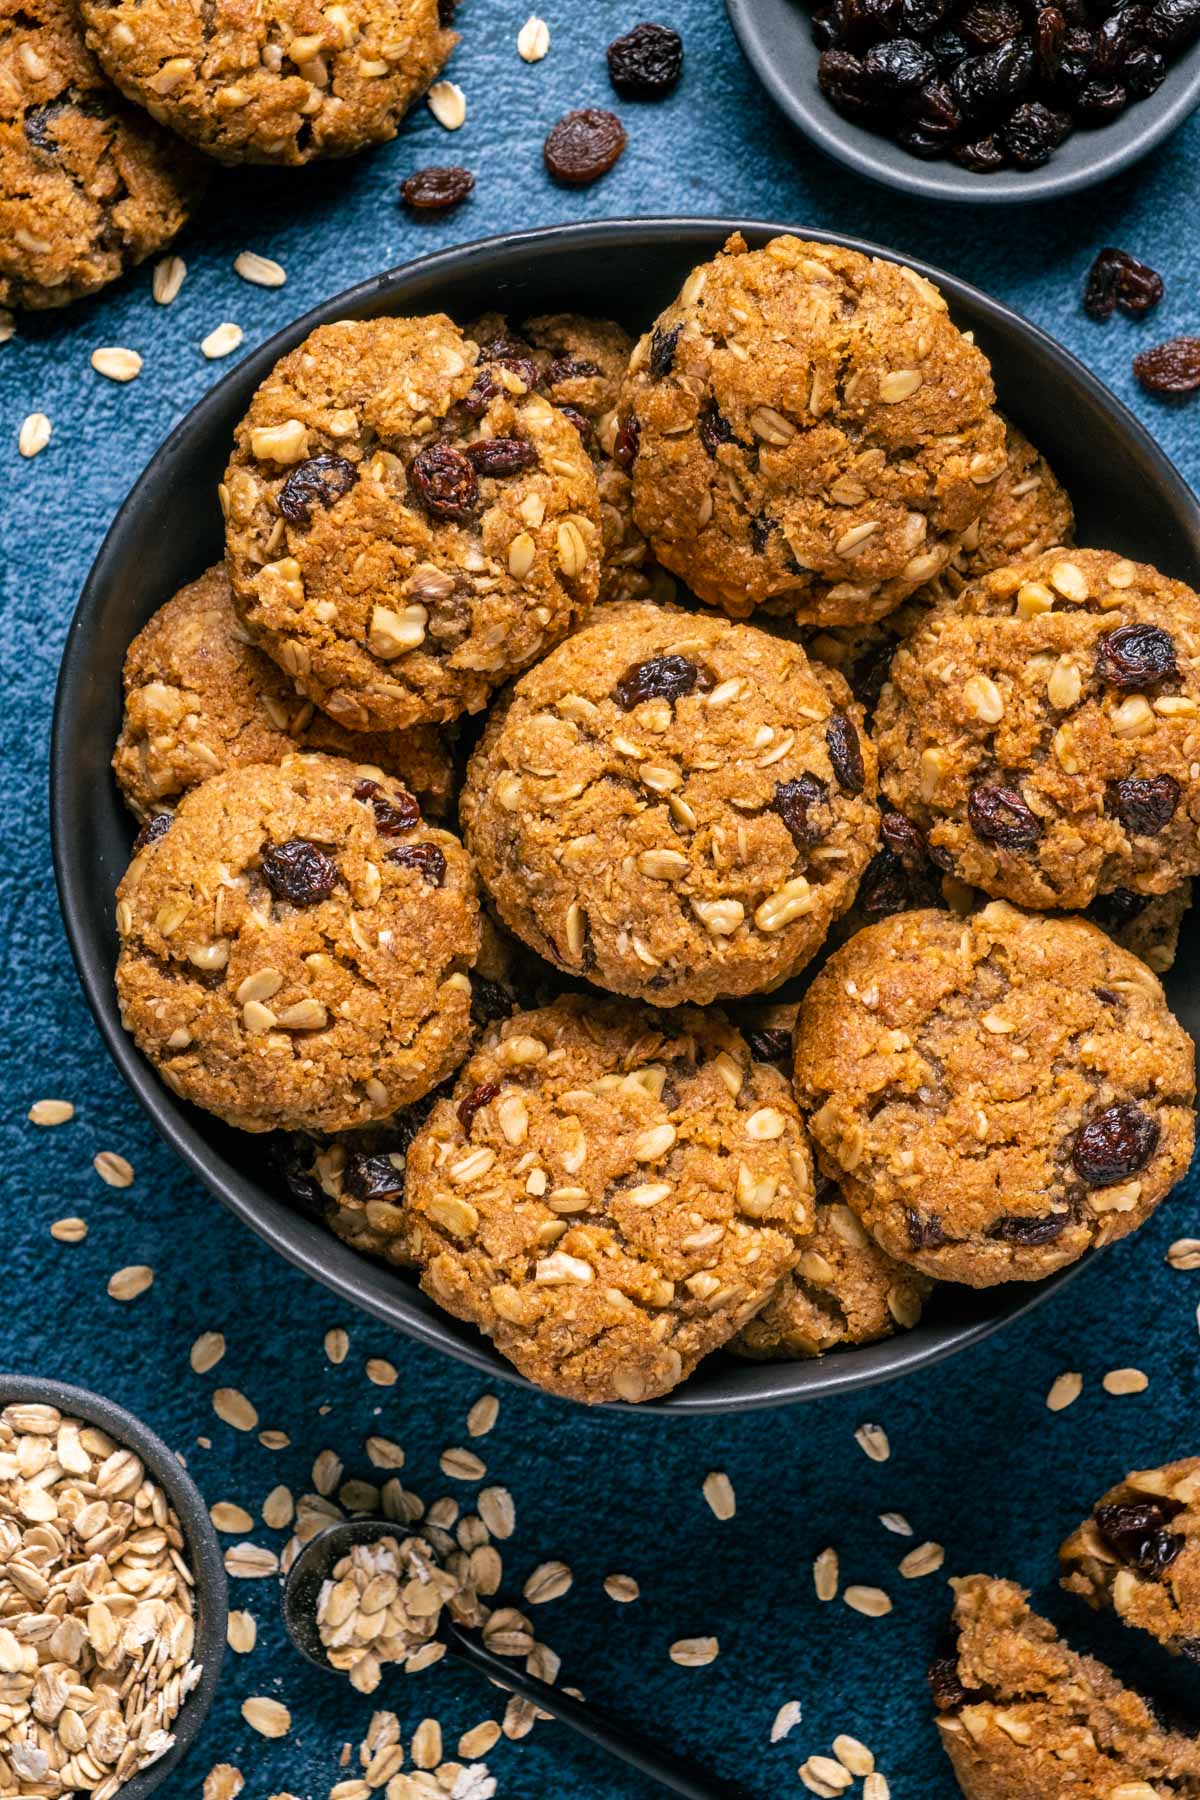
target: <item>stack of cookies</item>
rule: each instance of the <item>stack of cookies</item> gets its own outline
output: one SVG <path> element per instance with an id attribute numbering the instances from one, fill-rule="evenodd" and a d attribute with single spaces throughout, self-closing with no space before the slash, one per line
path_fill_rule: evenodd
<path id="1" fill-rule="evenodd" d="M 39 309 L 58 306 L 97 290 L 169 243 L 184 225 L 204 186 L 206 156 L 224 163 L 302 164 L 318 157 L 345 156 L 392 137 L 409 105 L 428 87 L 458 41 L 450 27 L 454 0 L 412 0 L 350 0 L 322 9 L 305 0 L 277 0 L 267 9 L 214 0 L 203 6 L 168 0 L 0 0 L 0 305 Z"/>
<path id="2" fill-rule="evenodd" d="M 227 558 L 166 604 L 130 647 L 116 774 L 142 828 L 118 897 L 120 999 L 127 1027 L 176 1093 L 248 1132 L 272 1132 L 292 1194 L 362 1252 L 417 1271 L 422 1287 L 543 1387 L 585 1402 L 660 1397 L 720 1346 L 757 1359 L 811 1356 L 915 1326 L 933 1284 L 1034 1281 L 1138 1226 L 1186 1171 L 1193 1146 L 1194 1055 L 1160 988 L 1200 861 L 1200 597 L 1112 552 L 1071 548 L 1072 505 L 1038 451 L 995 411 L 990 367 L 926 279 L 898 265 L 786 237 L 751 252 L 735 237 L 635 344 L 614 323 L 569 317 L 345 321 L 316 331 L 271 371 L 238 429 L 222 489 Z"/>

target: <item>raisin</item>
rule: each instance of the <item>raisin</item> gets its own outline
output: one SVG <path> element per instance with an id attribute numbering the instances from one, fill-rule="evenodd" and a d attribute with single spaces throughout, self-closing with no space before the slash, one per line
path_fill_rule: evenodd
<path id="1" fill-rule="evenodd" d="M 957 1655 L 950 1654 L 936 1659 L 928 1668 L 928 1680 L 936 1710 L 940 1712 L 948 1712 L 956 1710 L 968 1701 L 969 1693 L 959 1676 Z"/>
<path id="2" fill-rule="evenodd" d="M 323 850 L 307 839 L 294 838 L 277 845 L 270 845 L 260 853 L 261 870 L 268 886 L 276 897 L 298 907 L 306 907 L 326 900 L 333 892 L 339 879 L 336 864 Z"/>
<path id="3" fill-rule="evenodd" d="M 466 1095 L 457 1107 L 457 1114 L 464 1133 L 469 1137 L 476 1114 L 500 1093 L 500 1083 L 488 1082 L 477 1086 Z"/>
<path id="4" fill-rule="evenodd" d="M 1035 1247 L 1054 1241 L 1061 1235 L 1069 1221 L 1070 1214 L 1061 1213 L 1035 1217 L 1025 1217 L 1014 1215 L 1004 1215 L 993 1225 L 988 1235 L 993 1239 L 1023 1247 Z"/>
<path id="5" fill-rule="evenodd" d="M 824 823 L 813 818 L 813 810 L 824 805 L 827 798 L 826 785 L 813 775 L 806 773 L 799 777 L 776 785 L 771 807 L 783 821 L 797 847 L 803 849 L 819 842 L 826 832 Z"/>
<path id="6" fill-rule="evenodd" d="M 974 0 L 958 15 L 957 28 L 963 36 L 980 49 L 992 48 L 1015 37 L 1023 27 L 1020 9 L 1010 0 Z"/>
<path id="7" fill-rule="evenodd" d="M 274 1150 L 272 1161 L 276 1170 L 286 1186 L 289 1196 L 304 1214 L 319 1220 L 324 1218 L 327 1207 L 327 1197 L 306 1162 L 311 1159 L 313 1147 L 307 1137 L 287 1142 Z"/>
<path id="8" fill-rule="evenodd" d="M 968 800 L 968 819 L 972 830 L 978 838 L 1006 849 L 1019 849 L 1031 847 L 1041 839 L 1042 825 L 1017 790 L 996 784 L 980 783 L 972 787 Z"/>
<path id="9" fill-rule="evenodd" d="M 679 34 L 669 27 L 647 22 L 640 24 L 610 44 L 607 51 L 607 62 L 612 86 L 626 98 L 658 98 L 670 92 L 680 79 L 683 63 L 683 45 Z"/>
<path id="10" fill-rule="evenodd" d="M 413 867 L 419 869 L 428 885 L 440 888 L 443 884 L 447 866 L 444 854 L 438 846 L 428 843 L 418 843 L 399 846 L 387 853 L 385 861 L 405 867 Z"/>
<path id="11" fill-rule="evenodd" d="M 822 92 L 828 100 L 849 118 L 871 120 L 878 112 L 878 100 L 866 76 L 864 63 L 856 56 L 843 49 L 832 49 L 823 53 L 818 62 L 818 81 Z"/>
<path id="12" fill-rule="evenodd" d="M 1037 10 L 1034 26 L 1034 42 L 1040 72 L 1044 80 L 1051 80 L 1056 72 L 1060 48 L 1066 31 L 1066 20 L 1064 14 L 1058 6 L 1050 5 L 1041 7 Z"/>
<path id="13" fill-rule="evenodd" d="M 1089 1187 L 1105 1187 L 1129 1179 L 1145 1167 L 1156 1151 L 1161 1133 L 1158 1121 L 1133 1101 L 1123 1101 L 1110 1106 L 1085 1125 L 1078 1134 L 1072 1151 L 1071 1160 L 1077 1172 Z"/>
<path id="14" fill-rule="evenodd" d="M 134 839 L 133 848 L 134 854 L 162 839 L 170 828 L 173 821 L 173 814 L 164 811 L 147 817 Z"/>
<path id="15" fill-rule="evenodd" d="M 590 421 L 576 408 L 569 405 L 559 405 L 557 409 L 574 427 L 581 439 L 585 448 L 591 451 L 594 439 L 594 432 Z"/>
<path id="16" fill-rule="evenodd" d="M 343 1191 L 363 1203 L 398 1198 L 404 1191 L 404 1172 L 402 1167 L 398 1169 L 388 1154 L 367 1154 L 360 1151 L 351 1151 L 347 1157 L 343 1172 L 342 1185 Z"/>
<path id="17" fill-rule="evenodd" d="M 627 471 L 631 469 L 638 453 L 640 438 L 640 421 L 632 414 L 620 427 L 614 444 L 613 459 L 619 467 Z"/>
<path id="18" fill-rule="evenodd" d="M 1165 630 L 1155 625 L 1136 623 L 1120 627 L 1098 638 L 1095 659 L 1096 679 L 1124 690 L 1137 690 L 1178 674 L 1173 640 Z"/>
<path id="19" fill-rule="evenodd" d="M 543 388 L 548 389 L 565 382 L 583 379 L 591 379 L 601 376 L 603 372 L 596 363 L 583 359 L 578 359 L 565 355 L 552 359 L 538 380 Z"/>
<path id="20" fill-rule="evenodd" d="M 369 800 L 373 809 L 377 831 L 383 836 L 399 836 L 414 828 L 420 821 L 420 810 L 417 801 L 405 790 L 401 788 L 391 800 L 384 795 L 379 783 L 369 779 L 363 779 L 357 782 L 353 791 L 354 798 L 364 802 Z"/>
<path id="21" fill-rule="evenodd" d="M 1163 278 L 1154 270 L 1125 251 L 1115 247 L 1106 247 L 1099 252 L 1088 274 L 1083 301 L 1085 310 L 1094 319 L 1107 319 L 1117 307 L 1134 317 L 1144 315 L 1161 300 L 1164 290 Z"/>
<path id="22" fill-rule="evenodd" d="M 463 453 L 444 443 L 435 443 L 419 451 L 413 458 L 408 471 L 413 488 L 428 513 L 436 520 L 464 524 L 474 518 L 479 509 L 480 499 L 477 477 L 472 464 Z"/>
<path id="23" fill-rule="evenodd" d="M 652 333 L 649 356 L 649 371 L 652 378 L 660 381 L 669 373 L 673 365 L 677 345 L 682 327 L 677 326 L 665 332 L 657 326 Z"/>
<path id="24" fill-rule="evenodd" d="M 834 772 L 842 789 L 852 794 L 861 794 L 865 785 L 865 767 L 858 732 L 852 720 L 843 712 L 837 711 L 831 716 L 826 732 L 826 744 Z"/>
<path id="25" fill-rule="evenodd" d="M 1148 97 L 1160 87 L 1166 76 L 1167 66 L 1165 57 L 1158 51 L 1145 47 L 1133 49 L 1126 58 L 1123 66 L 1122 75 L 1127 90 L 1134 99 L 1143 99 Z"/>
<path id="26" fill-rule="evenodd" d="M 1030 38 L 1022 37 L 1001 44 L 979 55 L 967 58 L 952 71 L 949 80 L 957 101 L 967 118 L 980 118 L 991 116 L 1019 97 L 1029 86 L 1035 74 L 1036 56 Z"/>
<path id="27" fill-rule="evenodd" d="M 1200 337 L 1179 336 L 1142 352 L 1133 358 L 1133 372 L 1146 391 L 1158 394 L 1175 395 L 1190 393 L 1200 387 Z"/>
<path id="28" fill-rule="evenodd" d="M 357 470 L 354 464 L 335 454 L 323 453 L 298 464 L 289 474 L 276 495 L 278 510 L 293 524 L 309 524 L 314 505 L 329 508 L 353 486 L 357 478 Z"/>
<path id="29" fill-rule="evenodd" d="M 946 73 L 969 54 L 969 49 L 964 39 L 955 30 L 947 30 L 938 33 L 931 41 L 930 48 L 940 72 Z"/>
<path id="30" fill-rule="evenodd" d="M 475 973 L 471 975 L 471 1023 L 479 1030 L 498 1020 L 510 1017 L 514 1009 L 514 998 L 497 983 Z"/>
<path id="31" fill-rule="evenodd" d="M 916 1251 L 941 1247 L 947 1242 L 939 1215 L 933 1214 L 922 1214 L 913 1207 L 905 1207 L 904 1212 L 906 1227 L 911 1248 Z"/>
<path id="32" fill-rule="evenodd" d="M 812 16 L 812 39 L 819 49 L 824 50 L 831 49 L 839 42 L 840 28 L 833 7 L 815 12 Z"/>
<path id="33" fill-rule="evenodd" d="M 766 513 L 758 513 L 749 520 L 749 533 L 752 546 L 757 553 L 761 554 L 765 552 L 772 532 L 776 524 Z"/>
<path id="34" fill-rule="evenodd" d="M 1128 4 L 1111 13 L 1102 23 L 1096 35 L 1096 46 L 1093 65 L 1096 73 L 1123 79 L 1124 67 L 1127 57 L 1135 47 L 1144 41 L 1146 30 L 1147 8 L 1137 4 Z"/>
<path id="35" fill-rule="evenodd" d="M 899 0 L 899 11 L 898 22 L 902 34 L 922 39 L 937 31 L 946 16 L 947 8 L 944 0 Z"/>
<path id="36" fill-rule="evenodd" d="M 1092 126 L 1104 124 L 1124 110 L 1128 103 L 1128 92 L 1120 82 L 1099 79 L 1087 82 L 1076 97 L 1076 112 L 1081 121 Z"/>
<path id="37" fill-rule="evenodd" d="M 475 378 L 471 388 L 460 404 L 465 411 L 475 417 L 482 416 L 502 390 L 493 373 L 487 368 L 481 368 Z"/>
<path id="38" fill-rule="evenodd" d="M 963 120 L 952 91 L 945 81 L 935 80 L 927 83 L 910 99 L 909 108 L 913 129 L 921 132 L 936 146 L 942 147 L 961 130 Z"/>
<path id="39" fill-rule="evenodd" d="M 711 678 L 694 663 L 681 655 L 666 655 L 628 666 L 613 689 L 613 696 L 622 711 L 629 711 L 645 700 L 663 697 L 672 704 L 678 699 L 696 690 L 707 691 L 712 685 Z"/>
<path id="40" fill-rule="evenodd" d="M 1099 895 L 1087 909 L 1087 915 L 1100 923 L 1111 926 L 1119 926 L 1128 923 L 1139 916 L 1149 904 L 1150 896 L 1119 886 L 1105 894 Z"/>
<path id="41" fill-rule="evenodd" d="M 1100 1535 L 1106 1544 L 1122 1562 L 1152 1577 L 1160 1577 L 1183 1550 L 1185 1539 L 1164 1529 L 1180 1510 L 1177 1503 L 1149 1499 L 1125 1504 L 1116 1503 L 1098 1507 L 1093 1516 Z"/>
<path id="42" fill-rule="evenodd" d="M 1069 114 L 1048 108 L 1040 102 L 1028 102 L 1016 107 L 1000 132 L 1002 145 L 1015 165 L 1022 168 L 1035 168 L 1043 165 L 1070 132 L 1072 122 Z"/>
<path id="43" fill-rule="evenodd" d="M 986 174 L 997 172 L 1005 166 L 1006 158 L 999 139 L 994 133 L 981 138 L 958 146 L 953 153 L 955 162 L 975 173 Z"/>
<path id="44" fill-rule="evenodd" d="M 721 411 L 715 399 L 709 398 L 699 416 L 698 431 L 701 442 L 709 455 L 715 457 L 717 449 L 721 444 L 738 442 L 733 427 Z"/>
<path id="45" fill-rule="evenodd" d="M 56 154 L 59 147 L 52 128 L 55 122 L 68 108 L 68 101 L 59 99 L 29 109 L 25 112 L 23 127 L 25 138 L 34 149 L 49 154 Z"/>
<path id="46" fill-rule="evenodd" d="M 743 1034 L 755 1060 L 789 1068 L 792 1050 L 792 1035 L 788 1030 L 780 1028 L 763 1028 L 756 1030 L 747 1029 Z"/>
<path id="47" fill-rule="evenodd" d="M 516 438 L 491 438 L 478 440 L 465 448 L 464 454 L 478 475 L 494 477 L 511 476 L 535 465 L 538 460 L 537 450 L 528 440 Z"/>
<path id="48" fill-rule="evenodd" d="M 417 171 L 407 177 L 401 185 L 400 192 L 403 204 L 411 210 L 420 213 L 441 213 L 456 207 L 468 198 L 475 185 L 475 176 L 463 166 L 431 166 Z"/>
<path id="49" fill-rule="evenodd" d="M 1178 50 L 1190 44 L 1200 32 L 1200 0 L 1156 0 L 1147 15 L 1146 28 L 1147 36 L 1155 44 L 1170 50 Z"/>
<path id="50" fill-rule="evenodd" d="M 1180 784 L 1168 773 L 1151 778 L 1127 778 L 1115 783 L 1115 811 L 1126 831 L 1135 836 L 1156 836 L 1164 830 L 1173 818 L 1181 796 Z"/>
<path id="51" fill-rule="evenodd" d="M 615 165 L 627 144 L 627 135 L 618 118 L 606 109 L 587 108 L 568 112 L 552 128 L 544 141 L 544 158 L 546 167 L 551 176 L 561 183 L 573 186 L 587 185 L 604 175 Z"/>
<path id="52" fill-rule="evenodd" d="M 884 101 L 889 103 L 898 101 L 934 78 L 937 64 L 928 50 L 914 39 L 899 37 L 870 48 L 863 62 L 864 74 L 873 91 Z"/>

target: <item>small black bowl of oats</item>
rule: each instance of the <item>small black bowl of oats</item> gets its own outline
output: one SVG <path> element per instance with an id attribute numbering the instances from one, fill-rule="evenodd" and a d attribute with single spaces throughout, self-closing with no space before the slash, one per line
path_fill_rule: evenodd
<path id="1" fill-rule="evenodd" d="M 1200 0 L 1139 0 L 1111 7 L 1108 0 L 785 0 L 726 0 L 733 28 L 753 70 L 789 120 L 829 156 L 876 182 L 928 199 L 977 204 L 1008 204 L 1062 198 L 1115 176 L 1163 142 L 1200 104 Z"/>
<path id="2" fill-rule="evenodd" d="M 227 1586 L 221 1551 L 203 1499 L 172 1451 L 140 1421 L 107 1398 L 60 1381 L 0 1372 L 0 1490 L 5 1518 L 5 1585 L 14 1599 L 1 1634 L 6 1681 L 33 1695 L 39 1682 L 61 1703 L 0 1725 L 0 1786 L 6 1792 L 86 1791 L 96 1800 L 145 1800 L 177 1769 L 203 1725 L 217 1687 L 226 1642 Z M 49 1639 L 40 1627 L 52 1610 L 60 1621 Z"/>

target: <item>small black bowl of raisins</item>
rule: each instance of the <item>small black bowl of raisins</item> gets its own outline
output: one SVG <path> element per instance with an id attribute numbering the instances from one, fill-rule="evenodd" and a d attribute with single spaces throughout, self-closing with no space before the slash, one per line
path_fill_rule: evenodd
<path id="1" fill-rule="evenodd" d="M 726 0 L 734 29 L 752 67 L 789 119 L 829 155 L 876 181 L 928 198 L 977 203 L 1010 203 L 1061 197 L 1114 176 L 1160 143 L 1200 104 L 1200 0 L 1022 0 Z"/>

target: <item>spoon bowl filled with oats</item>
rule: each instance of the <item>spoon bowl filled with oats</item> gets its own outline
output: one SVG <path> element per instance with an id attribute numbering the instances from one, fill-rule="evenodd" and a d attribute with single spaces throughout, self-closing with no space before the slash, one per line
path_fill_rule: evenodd
<path id="1" fill-rule="evenodd" d="M 55 1381 L 5 1373 L 0 1376 L 0 1736 L 0 1791 L 52 1795 L 84 1794 L 95 1800 L 146 1800 L 181 1761 L 205 1720 L 219 1679 L 227 1624 L 226 1581 L 219 1546 L 201 1496 L 169 1448 L 135 1417 L 100 1395 Z"/>

